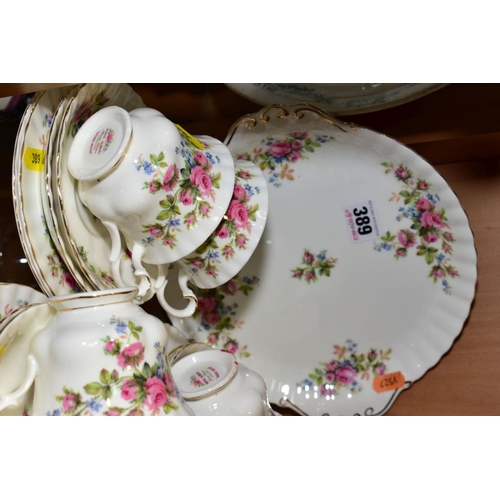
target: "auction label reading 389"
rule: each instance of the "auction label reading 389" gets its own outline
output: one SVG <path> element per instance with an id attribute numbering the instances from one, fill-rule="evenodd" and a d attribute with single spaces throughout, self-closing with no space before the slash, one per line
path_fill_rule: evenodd
<path id="1" fill-rule="evenodd" d="M 352 243 L 358 243 L 374 240 L 380 236 L 379 230 L 375 213 L 374 205 L 372 199 L 349 204 L 344 206 L 344 213 Z"/>

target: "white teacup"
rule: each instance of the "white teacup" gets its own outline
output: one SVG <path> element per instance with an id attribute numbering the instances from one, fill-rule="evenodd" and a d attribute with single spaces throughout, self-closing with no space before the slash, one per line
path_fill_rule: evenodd
<path id="1" fill-rule="evenodd" d="M 143 264 L 167 265 L 188 255 L 201 245 L 214 232 L 224 216 L 232 198 L 235 179 L 234 161 L 228 149 L 220 141 L 208 136 L 192 137 L 158 111 L 148 108 L 141 108 L 128 112 L 116 106 L 110 106 L 99 111 L 86 121 L 75 137 L 68 155 L 68 170 L 78 182 L 78 193 L 83 203 L 107 227 L 112 239 L 111 261 L 113 273 L 119 274 L 119 261 L 122 251 L 120 232 L 131 252 L 136 274 L 151 279 Z"/>
<path id="2" fill-rule="evenodd" d="M 226 351 L 212 348 L 204 344 L 195 343 L 179 347 L 169 354 L 169 361 L 174 379 L 181 394 L 197 416 L 275 416 L 268 401 L 266 384 L 259 374 L 238 363 L 234 355 Z"/>

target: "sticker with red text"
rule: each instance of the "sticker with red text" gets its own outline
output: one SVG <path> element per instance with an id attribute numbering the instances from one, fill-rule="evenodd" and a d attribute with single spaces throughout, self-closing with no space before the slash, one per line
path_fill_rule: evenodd
<path id="1" fill-rule="evenodd" d="M 372 199 L 349 204 L 344 206 L 344 216 L 345 216 L 352 243 L 359 243 L 374 240 L 380 236 L 374 205 Z"/>
<path id="2" fill-rule="evenodd" d="M 384 392 L 397 389 L 403 387 L 405 383 L 405 379 L 401 372 L 395 372 L 383 375 L 375 377 L 373 381 L 373 389 L 378 393 Z"/>

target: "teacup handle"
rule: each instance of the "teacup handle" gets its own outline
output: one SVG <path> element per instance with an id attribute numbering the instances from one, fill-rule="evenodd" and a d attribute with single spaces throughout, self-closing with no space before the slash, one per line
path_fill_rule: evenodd
<path id="1" fill-rule="evenodd" d="M 13 392 L 0 397 L 0 411 L 1 411 L 8 407 L 14 407 L 18 406 L 20 398 L 26 394 L 32 385 L 38 372 L 38 365 L 34 356 L 30 354 L 27 359 L 27 369 L 25 377 L 19 388 Z"/>
<path id="2" fill-rule="evenodd" d="M 123 246 L 120 232 L 116 224 L 102 220 L 103 225 L 107 228 L 111 238 L 112 246 L 109 258 L 113 277 L 119 287 L 127 287 L 122 278 L 120 269 L 120 265 L 123 254 Z M 141 260 L 144 250 L 142 246 L 135 243 L 132 252 L 132 262 L 134 266 L 136 276 L 140 276 L 141 281 L 138 286 L 139 289 L 137 299 L 138 301 L 145 296 L 152 286 L 151 280 L 146 270 L 142 265 Z"/>
<path id="3" fill-rule="evenodd" d="M 178 283 L 183 295 L 183 298 L 189 300 L 188 305 L 183 309 L 176 309 L 169 305 L 165 297 L 165 290 L 168 283 L 167 276 L 170 264 L 159 266 L 159 276 L 155 285 L 156 295 L 159 303 L 164 310 L 170 315 L 179 318 L 186 318 L 192 316 L 196 310 L 198 303 L 197 297 L 187 284 L 190 276 L 182 270 L 179 270 Z"/>

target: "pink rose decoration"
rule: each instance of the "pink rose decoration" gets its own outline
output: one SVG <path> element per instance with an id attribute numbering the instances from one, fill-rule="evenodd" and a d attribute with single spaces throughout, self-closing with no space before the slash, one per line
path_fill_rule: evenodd
<path id="1" fill-rule="evenodd" d="M 403 167 L 401 166 L 396 169 L 395 170 L 395 175 L 401 179 L 406 179 L 410 176 L 409 175 L 408 171 Z"/>
<path id="2" fill-rule="evenodd" d="M 299 150 L 302 146 L 301 142 L 297 140 L 296 140 L 291 144 L 291 148 L 294 150 Z"/>
<path id="3" fill-rule="evenodd" d="M 444 232 L 443 234 L 443 238 L 448 241 L 453 242 L 454 240 L 453 235 L 449 232 Z"/>
<path id="4" fill-rule="evenodd" d="M 71 289 L 73 289 L 77 287 L 77 286 L 76 282 L 74 278 L 66 269 L 62 269 L 61 274 L 65 284 Z"/>
<path id="5" fill-rule="evenodd" d="M 335 373 L 336 376 L 338 381 L 342 384 L 347 385 L 351 383 L 356 377 L 356 371 L 350 366 L 348 364 L 337 369 Z"/>
<path id="6" fill-rule="evenodd" d="M 417 188 L 420 190 L 427 190 L 429 188 L 429 184 L 427 182 L 423 181 L 419 181 L 417 185 Z"/>
<path id="7" fill-rule="evenodd" d="M 402 230 L 398 232 L 397 237 L 401 245 L 406 248 L 410 248 L 414 246 L 415 244 L 415 235 L 409 230 Z"/>
<path id="8" fill-rule="evenodd" d="M 432 271 L 432 276 L 439 279 L 443 278 L 445 275 L 444 270 L 438 267 L 434 267 Z"/>
<path id="9" fill-rule="evenodd" d="M 77 405 L 77 395 L 73 393 L 69 393 L 64 396 L 64 397 L 62 401 L 62 407 L 64 412 L 67 413 L 71 413 L 76 409 Z"/>
<path id="10" fill-rule="evenodd" d="M 294 131 L 289 134 L 290 136 L 295 138 L 298 139 L 304 140 L 308 138 L 308 136 L 307 132 L 298 131 Z"/>
<path id="11" fill-rule="evenodd" d="M 148 233 L 155 238 L 161 237 L 163 232 L 162 231 L 161 229 L 155 226 L 150 226 L 148 229 Z"/>
<path id="12" fill-rule="evenodd" d="M 203 196 L 208 196 L 212 188 L 212 182 L 210 176 L 204 171 L 202 167 L 198 166 L 192 170 L 190 176 L 190 180 L 193 185 L 198 186 L 199 193 Z"/>
<path id="13" fill-rule="evenodd" d="M 120 349 L 120 344 L 113 339 L 109 341 L 105 344 L 104 349 L 109 353 L 113 355 L 115 355 L 119 353 Z"/>
<path id="14" fill-rule="evenodd" d="M 209 312 L 204 315 L 204 319 L 210 324 L 216 324 L 219 320 L 220 316 L 219 313 L 212 311 L 213 312 Z"/>
<path id="15" fill-rule="evenodd" d="M 310 272 L 306 272 L 305 275 L 306 282 L 307 281 L 313 281 L 315 276 L 314 273 Z"/>
<path id="16" fill-rule="evenodd" d="M 124 400 L 129 401 L 137 398 L 137 387 L 135 383 L 132 379 L 126 379 L 122 385 L 121 392 L 121 396 Z"/>
<path id="17" fill-rule="evenodd" d="M 127 367 L 129 366 L 134 367 L 138 365 L 144 358 L 144 345 L 140 342 L 136 342 L 123 349 L 123 350 L 117 357 L 118 362 L 118 366 L 123 367 Z"/>
<path id="18" fill-rule="evenodd" d="M 225 346 L 225 350 L 232 354 L 236 354 L 238 350 L 238 349 L 237 345 L 233 342 L 228 342 Z"/>
<path id="19" fill-rule="evenodd" d="M 218 230 L 217 233 L 216 233 L 219 238 L 224 239 L 228 237 L 230 233 L 230 232 L 226 225 L 222 225 Z"/>
<path id="20" fill-rule="evenodd" d="M 224 248 L 222 254 L 226 257 L 231 257 L 234 253 L 234 251 L 232 247 L 228 246 Z"/>
<path id="21" fill-rule="evenodd" d="M 195 221 L 195 218 L 194 214 L 191 214 L 186 217 L 185 222 L 188 226 L 190 226 L 194 225 Z"/>
<path id="22" fill-rule="evenodd" d="M 217 336 L 215 335 L 211 335 L 207 338 L 207 342 L 210 344 L 215 344 L 217 341 Z"/>
<path id="23" fill-rule="evenodd" d="M 251 179 L 253 175 L 248 172 L 243 170 L 239 170 L 241 171 L 238 171 L 238 177 L 244 179 Z M 248 158 L 237 158 L 240 159 L 250 159 Z"/>
<path id="24" fill-rule="evenodd" d="M 242 201 L 245 201 L 247 197 L 247 193 L 245 189 L 241 186 L 237 184 L 235 184 L 233 193 L 233 197 Z"/>
<path id="25" fill-rule="evenodd" d="M 335 373 L 331 372 L 327 372 L 325 375 L 325 379 L 329 382 L 333 382 L 335 379 L 336 378 Z"/>
<path id="26" fill-rule="evenodd" d="M 302 153 L 299 151 L 295 151 L 291 154 L 290 159 L 291 162 L 295 162 L 297 161 L 302 157 Z M 289 170 L 289 172 L 294 172 L 291 170 Z"/>
<path id="27" fill-rule="evenodd" d="M 422 211 L 428 210 L 434 207 L 434 206 L 428 199 L 424 198 L 419 198 L 416 205 L 417 210 Z"/>
<path id="28" fill-rule="evenodd" d="M 132 416 L 144 416 L 144 414 L 141 410 L 137 409 L 134 409 L 127 415 Z"/>
<path id="29" fill-rule="evenodd" d="M 241 228 L 245 227 L 248 221 L 248 208 L 243 205 L 237 200 L 233 200 L 230 204 L 227 212 L 227 216 L 234 221 L 236 227 Z"/>
<path id="30" fill-rule="evenodd" d="M 191 260 L 190 259 L 190 263 L 194 266 L 198 268 L 201 268 L 203 265 L 203 261 L 195 258 Z"/>
<path id="31" fill-rule="evenodd" d="M 203 166 L 211 166 L 211 164 L 207 158 L 202 152 L 198 151 L 193 155 L 193 158 L 196 164 Z"/>
<path id="32" fill-rule="evenodd" d="M 151 181 L 148 186 L 148 189 L 150 193 L 154 193 L 158 191 L 159 189 L 159 188 L 158 184 L 153 181 Z"/>
<path id="33" fill-rule="evenodd" d="M 155 378 L 148 378 L 146 382 L 145 388 L 148 394 L 145 399 L 144 403 L 149 409 L 153 409 L 161 407 L 167 402 L 166 386 L 164 382 L 158 378 L 154 377 Z"/>
<path id="34" fill-rule="evenodd" d="M 245 248 L 246 244 L 248 240 L 247 239 L 244 235 L 238 235 L 236 239 L 236 244 L 238 248 Z"/>
<path id="35" fill-rule="evenodd" d="M 329 371 L 334 371 L 338 366 L 338 362 L 333 360 L 327 364 L 326 369 Z"/>
<path id="36" fill-rule="evenodd" d="M 215 308 L 216 304 L 215 298 L 212 296 L 207 296 L 205 297 L 199 297 L 198 300 L 198 309 L 201 311 L 209 312 L 213 310 Z"/>
<path id="37" fill-rule="evenodd" d="M 386 366 L 382 364 L 383 365 L 379 365 L 375 368 L 375 372 L 380 376 L 380 375 L 384 375 L 386 370 Z"/>
<path id="38" fill-rule="evenodd" d="M 238 292 L 237 286 L 233 280 L 229 280 L 226 284 L 226 287 L 229 294 L 233 295 Z"/>
<path id="39" fill-rule="evenodd" d="M 303 256 L 303 258 L 304 262 L 308 263 L 312 263 L 314 256 L 309 252 L 305 252 Z"/>
<path id="40" fill-rule="evenodd" d="M 396 255 L 400 257 L 405 257 L 407 254 L 407 250 L 404 248 L 398 248 L 396 251 Z"/>
<path id="41" fill-rule="evenodd" d="M 175 172 L 176 172 L 176 167 L 174 164 L 169 166 L 167 170 L 163 179 L 163 182 L 162 189 L 166 191 L 171 191 L 176 184 L 176 181 L 173 180 Z"/>
<path id="42" fill-rule="evenodd" d="M 110 410 L 104 414 L 107 416 L 120 416 L 120 412 L 116 410 Z"/>
<path id="43" fill-rule="evenodd" d="M 269 146 L 268 151 L 271 155 L 278 159 L 287 155 L 291 150 L 290 144 L 288 142 L 284 141 L 278 141 Z"/>
<path id="44" fill-rule="evenodd" d="M 433 233 L 427 233 L 423 236 L 423 240 L 427 242 L 428 243 L 435 243 L 438 239 L 437 235 Z"/>
<path id="45" fill-rule="evenodd" d="M 210 205 L 206 202 L 202 202 L 199 207 L 199 212 L 203 215 L 208 215 L 210 211 Z"/>
<path id="46" fill-rule="evenodd" d="M 194 197 L 192 193 L 191 193 L 187 190 L 182 190 L 179 194 L 179 200 L 184 206 L 188 206 L 192 204 L 194 199 Z"/>
<path id="47" fill-rule="evenodd" d="M 421 225 L 426 228 L 434 227 L 438 229 L 441 229 L 444 225 L 444 223 L 438 214 L 434 212 L 428 211 L 422 213 L 421 220 Z"/>

